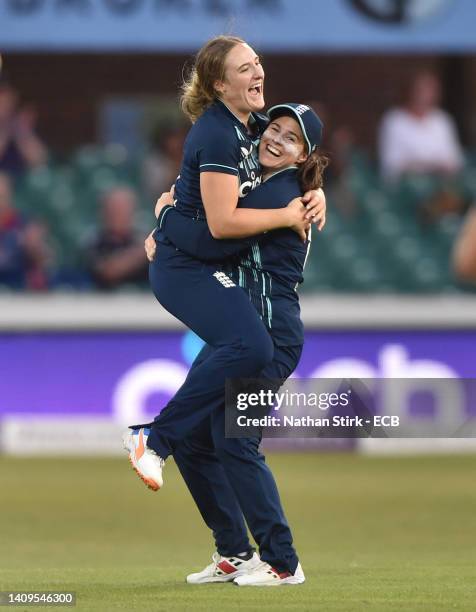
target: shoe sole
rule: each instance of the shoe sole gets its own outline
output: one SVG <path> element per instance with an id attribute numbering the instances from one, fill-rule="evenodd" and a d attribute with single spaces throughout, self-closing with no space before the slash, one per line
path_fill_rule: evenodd
<path id="1" fill-rule="evenodd" d="M 129 461 L 132 468 L 147 487 L 154 492 L 159 490 L 161 488 L 156 481 L 143 475 L 136 466 L 135 466 L 133 461 L 131 455 L 129 455 Z"/>
<path id="2" fill-rule="evenodd" d="M 195 582 L 190 582 L 186 579 L 187 584 L 199 584 L 222 583 L 233 582 L 237 578 L 245 575 L 249 573 L 249 570 L 245 571 L 241 571 L 237 570 L 238 571 L 233 573 L 225 576 L 217 576 L 206 578 L 202 580 Z"/>
<path id="3" fill-rule="evenodd" d="M 211 584 L 216 583 L 214 584 L 231 582 L 238 576 L 231 576 L 228 578 L 224 579 L 221 577 L 214 577 L 208 578 L 194 582 L 190 582 L 187 578 L 185 583 L 193 585 L 207 584 Z"/>
<path id="4" fill-rule="evenodd" d="M 139 470 L 134 463 L 131 455 L 134 445 L 132 439 L 132 433 L 126 432 L 122 437 L 124 449 L 130 454 L 128 458 L 131 466 L 138 476 L 151 491 L 157 491 L 161 488 L 155 480 L 145 477 Z"/>
<path id="5" fill-rule="evenodd" d="M 292 586 L 296 586 L 304 583 L 306 580 L 292 580 L 293 576 L 292 578 L 284 579 L 279 581 L 267 583 L 243 584 L 234 581 L 233 584 L 239 587 L 269 587 Z"/>

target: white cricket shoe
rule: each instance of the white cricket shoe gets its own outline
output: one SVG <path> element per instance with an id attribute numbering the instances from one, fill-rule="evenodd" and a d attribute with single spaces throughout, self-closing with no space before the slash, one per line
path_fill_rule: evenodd
<path id="1" fill-rule="evenodd" d="M 238 556 L 232 557 L 223 557 L 216 551 L 212 557 L 212 562 L 200 572 L 189 574 L 186 578 L 186 582 L 190 584 L 217 583 L 222 583 L 229 582 L 251 571 L 261 563 L 258 555 L 255 552 L 250 559 L 246 560 Z"/>
<path id="2" fill-rule="evenodd" d="M 133 468 L 145 484 L 151 489 L 155 491 L 159 490 L 163 485 L 162 469 L 165 461 L 160 457 L 151 449 L 147 447 L 147 440 L 150 430 L 143 428 L 135 430 L 129 428 L 122 434 L 124 447 L 129 453 L 129 460 Z"/>
<path id="3" fill-rule="evenodd" d="M 258 567 L 244 575 L 237 577 L 234 581 L 235 584 L 239 586 L 270 586 L 293 585 L 301 584 L 306 580 L 301 566 L 299 563 L 294 574 L 287 572 L 280 572 L 272 567 L 267 562 L 261 562 Z"/>

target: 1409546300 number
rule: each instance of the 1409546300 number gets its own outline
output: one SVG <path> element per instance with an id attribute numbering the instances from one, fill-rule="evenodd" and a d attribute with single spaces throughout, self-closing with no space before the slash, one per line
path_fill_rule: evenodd
<path id="1" fill-rule="evenodd" d="M 72 592 L 44 591 L 4 591 L 0 593 L 0 605 L 31 605 L 44 606 L 59 605 L 63 606 L 67 605 L 72 606 L 76 604 L 76 594 Z"/>

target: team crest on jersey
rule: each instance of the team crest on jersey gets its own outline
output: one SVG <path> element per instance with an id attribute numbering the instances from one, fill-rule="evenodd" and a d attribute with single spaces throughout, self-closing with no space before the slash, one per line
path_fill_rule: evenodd
<path id="1" fill-rule="evenodd" d="M 223 272 L 218 271 L 213 274 L 213 275 L 225 288 L 229 288 L 234 287 L 236 286 L 234 282 Z"/>

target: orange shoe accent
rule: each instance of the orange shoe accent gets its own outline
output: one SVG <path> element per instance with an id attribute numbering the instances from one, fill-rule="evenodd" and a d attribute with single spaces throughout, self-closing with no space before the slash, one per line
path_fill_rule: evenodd
<path id="1" fill-rule="evenodd" d="M 135 457 L 136 461 L 139 461 L 142 456 L 143 456 L 145 451 L 143 435 L 143 431 L 144 430 L 140 429 L 139 434 L 139 444 L 135 452 Z"/>
<path id="2" fill-rule="evenodd" d="M 129 461 L 133 470 L 135 471 L 137 475 L 144 483 L 150 490 L 157 491 L 161 488 L 160 487 L 155 481 L 144 476 L 137 468 L 133 463 L 132 459 L 129 455 Z"/>

